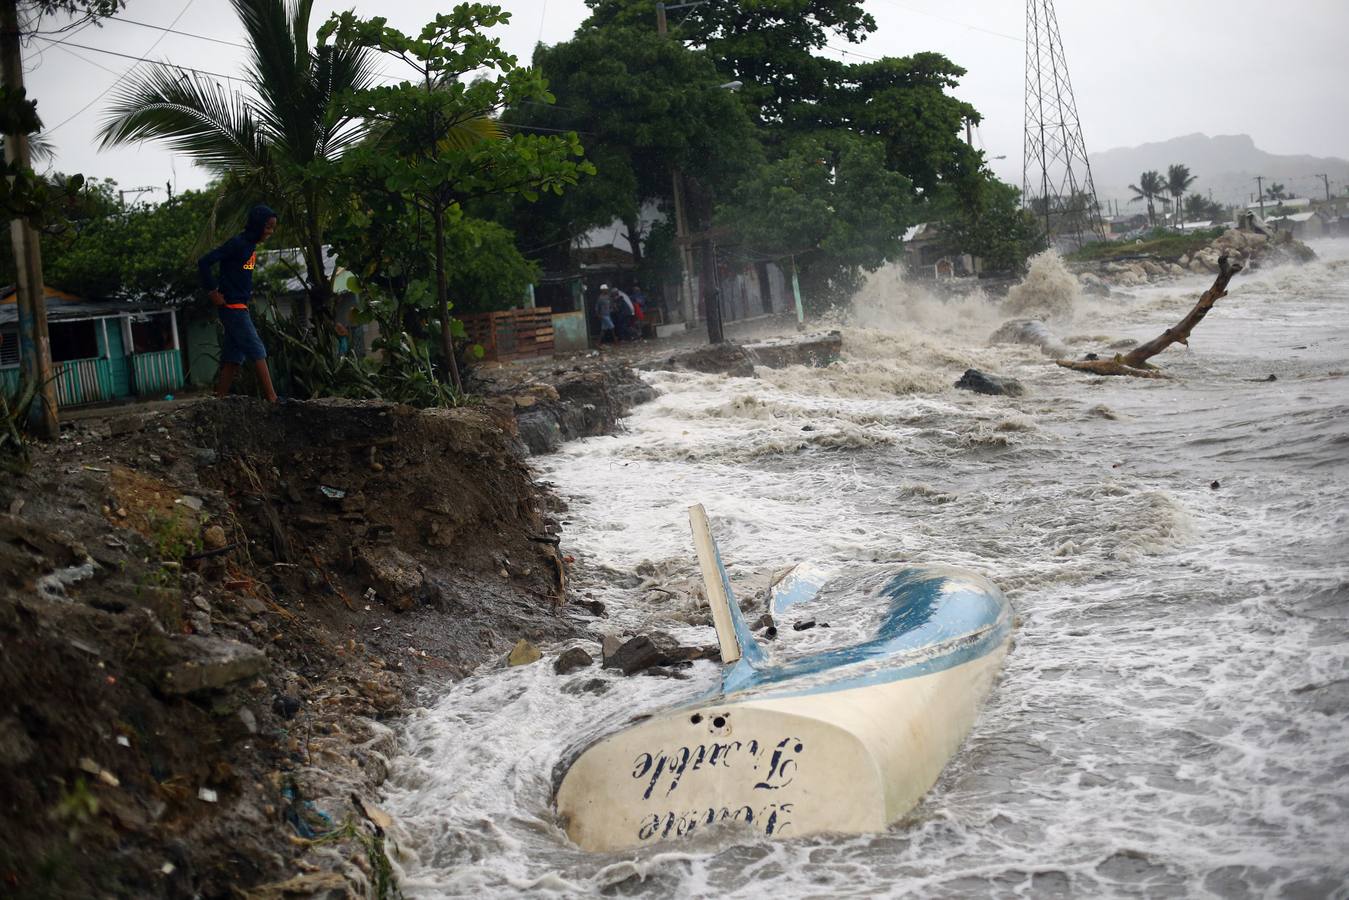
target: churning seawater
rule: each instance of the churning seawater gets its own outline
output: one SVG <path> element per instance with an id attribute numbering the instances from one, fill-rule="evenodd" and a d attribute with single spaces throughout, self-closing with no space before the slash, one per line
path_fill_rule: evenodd
<path id="1" fill-rule="evenodd" d="M 939 301 L 883 271 L 870 282 L 844 326 L 844 359 L 828 369 L 761 370 L 755 379 L 683 373 L 650 375 L 662 396 L 634 412 L 622 434 L 572 443 L 536 465 L 568 503 L 563 549 L 579 558 L 574 588 L 609 605 L 595 633 L 660 629 L 700 645 L 715 641 L 699 603 L 686 506 L 705 503 L 739 597 L 761 595 L 774 571 L 796 562 L 913 561 L 966 565 L 1004 588 L 1019 614 L 1013 650 L 974 731 L 922 804 L 883 834 L 773 841 L 742 831 L 712 831 L 627 853 L 589 854 L 570 846 L 551 811 L 554 766 L 578 745 L 632 715 L 711 690 L 719 667 L 700 661 L 683 681 L 591 670 L 559 678 L 548 663 L 480 671 L 410 718 L 385 801 L 401 823 L 402 871 L 409 896 L 878 897 L 1349 897 L 1349 252 L 1349 244 L 1321 244 L 1317 263 L 1240 274 L 1190 342 L 1157 358 L 1173 379 L 1096 378 L 1058 368 L 1033 347 L 986 344 L 1006 313 L 985 297 Z M 1188 310 L 1210 279 L 1198 277 L 1099 299 L 1050 299 L 1053 327 L 1076 355 L 1124 339 L 1150 339 Z M 951 387 L 966 366 L 1016 377 L 1028 387 L 1023 398 L 976 396 Z"/>

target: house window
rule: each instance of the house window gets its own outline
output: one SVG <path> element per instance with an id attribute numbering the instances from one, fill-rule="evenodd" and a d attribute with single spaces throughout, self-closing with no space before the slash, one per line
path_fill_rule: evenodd
<path id="1" fill-rule="evenodd" d="M 54 362 L 58 362 L 101 357 L 97 338 L 99 323 L 96 319 L 71 322 L 52 322 L 49 327 L 52 357 Z"/>
<path id="2" fill-rule="evenodd" d="M 19 344 L 17 326 L 8 326 L 0 330 L 0 368 L 8 368 L 17 367 L 20 363 Z"/>
<path id="3" fill-rule="evenodd" d="M 135 315 L 131 317 L 132 353 L 147 353 L 174 349 L 170 314 L 166 313 Z"/>

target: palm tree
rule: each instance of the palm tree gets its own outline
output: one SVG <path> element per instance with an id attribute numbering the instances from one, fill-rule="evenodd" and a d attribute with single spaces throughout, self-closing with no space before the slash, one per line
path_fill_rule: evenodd
<path id="1" fill-rule="evenodd" d="M 1285 187 L 1282 183 L 1272 183 L 1266 190 L 1267 199 L 1275 201 L 1280 201 L 1286 198 Z"/>
<path id="2" fill-rule="evenodd" d="M 1154 200 L 1163 197 L 1166 191 L 1166 185 L 1159 172 L 1154 169 L 1141 173 L 1138 185 L 1130 185 L 1129 189 L 1136 194 L 1129 202 L 1136 202 L 1140 200 L 1146 200 L 1149 220 L 1149 225 L 1155 226 L 1156 222 Z"/>
<path id="3" fill-rule="evenodd" d="M 1169 165 L 1166 189 L 1173 199 L 1176 216 L 1176 225 L 1178 229 L 1182 223 L 1182 199 L 1191 184 L 1196 180 L 1196 176 L 1191 175 L 1187 166 L 1179 164 Z"/>
<path id="4" fill-rule="evenodd" d="M 375 76 L 373 54 L 357 46 L 310 45 L 312 0 L 231 0 L 247 35 L 250 54 L 248 67 L 250 91 L 235 90 L 198 73 L 163 65 L 150 66 L 130 79 L 116 94 L 100 134 L 103 147 L 158 139 L 218 177 L 223 185 L 216 216 L 222 225 L 239 222 L 250 204 L 264 200 L 278 210 L 281 230 L 302 247 L 311 307 L 327 315 L 331 306 L 332 276 L 326 273 L 323 256 L 324 234 L 334 202 L 320 164 L 334 160 L 363 137 L 366 125 L 343 107 L 343 95 L 370 87 Z"/>

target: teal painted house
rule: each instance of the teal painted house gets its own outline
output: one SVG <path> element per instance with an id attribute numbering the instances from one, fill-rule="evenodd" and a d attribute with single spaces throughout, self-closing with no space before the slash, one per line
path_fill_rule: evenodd
<path id="1" fill-rule="evenodd" d="M 158 304 L 90 302 L 50 287 L 46 288 L 46 307 L 59 406 L 69 407 L 136 397 L 159 397 L 181 389 L 184 383 L 183 356 L 179 342 L 178 313 L 174 308 Z M 10 393 L 19 387 L 21 351 L 18 329 L 18 312 L 13 287 L 0 290 L 0 386 Z"/>

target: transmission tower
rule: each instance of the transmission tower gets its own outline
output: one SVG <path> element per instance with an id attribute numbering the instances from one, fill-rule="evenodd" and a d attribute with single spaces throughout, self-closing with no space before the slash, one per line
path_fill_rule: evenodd
<path id="1" fill-rule="evenodd" d="M 1087 242 L 1104 239 L 1104 231 L 1052 0 L 1027 0 L 1025 76 L 1025 125 L 1023 178 L 1023 203 L 1043 221 L 1050 244 L 1070 243 L 1078 247 Z"/>

